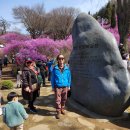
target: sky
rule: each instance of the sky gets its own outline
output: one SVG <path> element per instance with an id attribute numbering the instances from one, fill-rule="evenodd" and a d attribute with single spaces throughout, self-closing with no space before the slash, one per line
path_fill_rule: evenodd
<path id="1" fill-rule="evenodd" d="M 62 7 L 60 6 L 68 7 L 72 7 L 80 9 L 81 12 L 85 12 L 88 13 L 90 11 L 92 14 L 96 12 L 108 2 L 110 0 L 0 0 L 0 19 L 1 17 L 3 18 L 9 22 L 11 26 L 10 25 L 9 31 L 16 31 L 16 30 L 21 32 L 22 33 L 26 34 L 27 33 L 25 28 L 23 24 L 19 23 L 17 19 L 16 21 L 13 16 L 13 12 L 12 9 L 16 7 L 23 6 L 27 6 L 32 7 L 36 5 L 37 4 L 44 4 L 45 11 L 48 12 L 55 8 Z"/>

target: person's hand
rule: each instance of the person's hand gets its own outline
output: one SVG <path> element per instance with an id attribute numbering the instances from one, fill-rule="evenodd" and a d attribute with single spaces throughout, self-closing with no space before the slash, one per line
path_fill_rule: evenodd
<path id="1" fill-rule="evenodd" d="M 54 92 L 54 88 L 52 88 L 53 93 Z"/>
<path id="2" fill-rule="evenodd" d="M 32 90 L 28 87 L 26 87 L 25 90 L 26 91 L 30 93 L 31 91 Z"/>

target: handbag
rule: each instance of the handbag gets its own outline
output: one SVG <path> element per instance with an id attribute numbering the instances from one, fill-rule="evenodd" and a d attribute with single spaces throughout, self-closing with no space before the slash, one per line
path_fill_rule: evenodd
<path id="1" fill-rule="evenodd" d="M 33 84 L 32 85 L 32 91 L 34 91 L 38 89 L 38 85 L 39 84 L 35 83 Z"/>

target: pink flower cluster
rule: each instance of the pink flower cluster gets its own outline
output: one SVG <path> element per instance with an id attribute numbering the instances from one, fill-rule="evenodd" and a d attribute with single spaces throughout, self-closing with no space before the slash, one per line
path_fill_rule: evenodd
<path id="1" fill-rule="evenodd" d="M 47 38 L 43 38 L 31 39 L 30 36 L 23 35 L 18 33 L 7 33 L 7 34 L 0 36 L 0 40 L 4 41 L 5 43 L 4 54 L 11 55 L 16 55 L 22 60 L 23 60 L 28 57 L 29 57 L 35 60 L 36 59 L 40 59 L 45 61 L 47 58 L 48 57 L 56 57 L 59 53 L 66 52 L 70 53 L 72 49 L 72 36 L 68 37 L 68 39 L 62 40 L 58 40 L 54 41 L 53 39 Z M 117 41 L 118 44 L 120 39 L 119 35 L 118 30 L 118 29 L 117 25 L 115 28 L 111 28 L 109 24 L 104 24 L 103 27 L 104 28 L 110 32 L 114 35 Z"/>
<path id="2" fill-rule="evenodd" d="M 11 55 L 9 54 L 17 55 L 22 60 L 23 60 L 28 57 L 29 57 L 35 60 L 37 59 L 46 60 L 48 56 L 51 57 L 55 57 L 64 50 L 69 51 L 69 53 L 72 49 L 72 40 L 71 35 L 68 39 L 64 40 L 58 40 L 54 41 L 53 39 L 47 38 L 30 39 L 28 36 L 26 36 L 19 34 L 9 33 L 11 34 L 6 34 L 2 36 L 0 36 L 0 39 L 4 40 L 5 42 L 4 54 L 6 54 Z"/>
<path id="3" fill-rule="evenodd" d="M 118 26 L 117 25 L 118 25 L 117 20 L 117 15 L 116 17 L 116 27 L 115 28 L 111 28 L 111 25 L 110 24 L 106 24 L 106 23 L 101 26 L 113 34 L 116 39 L 116 40 L 119 45 L 120 39 L 120 38 L 118 30 Z"/>
<path id="4" fill-rule="evenodd" d="M 30 36 L 23 35 L 19 33 L 7 33 L 7 34 L 0 36 L 0 39 L 4 40 L 7 44 L 8 43 L 13 40 L 22 41 L 30 40 Z"/>

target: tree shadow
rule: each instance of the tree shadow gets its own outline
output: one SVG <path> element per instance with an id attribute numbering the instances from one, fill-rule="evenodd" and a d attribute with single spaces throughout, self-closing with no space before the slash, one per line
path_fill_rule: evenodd
<path id="1" fill-rule="evenodd" d="M 23 104 L 28 114 L 37 114 L 43 116 L 55 116 L 56 115 L 55 106 L 54 98 L 54 94 L 51 94 L 47 96 L 42 96 L 38 97 L 34 103 L 34 106 L 38 107 L 37 108 L 37 113 L 34 113 L 30 112 L 29 107 L 28 109 L 28 101 L 23 99 L 22 96 L 23 95 L 20 95 L 21 99 L 20 97 L 19 102 Z M 42 108 L 41 107 L 41 106 L 46 107 L 52 107 L 52 109 L 54 108 L 54 110 L 49 110 L 48 111 L 49 108 L 46 109 Z M 26 104 L 27 106 L 25 106 Z"/>

